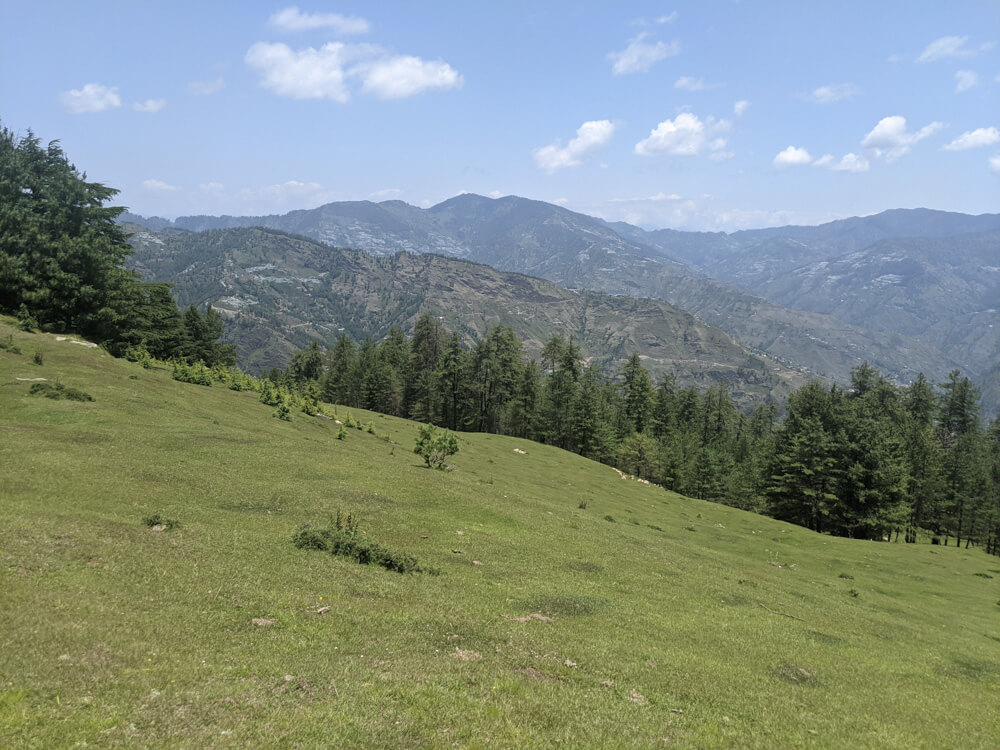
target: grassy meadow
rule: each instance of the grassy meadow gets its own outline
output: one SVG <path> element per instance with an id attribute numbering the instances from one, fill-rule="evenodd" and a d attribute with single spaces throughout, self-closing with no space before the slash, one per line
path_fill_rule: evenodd
<path id="1" fill-rule="evenodd" d="M 0 355 L 0 747 L 609 747 L 643 745 L 694 747 L 997 748 L 1000 742 L 1000 561 L 977 550 L 865 542 L 822 536 L 792 525 L 678 495 L 619 476 L 615 470 L 554 448 L 512 438 L 464 433 L 450 472 L 428 470 L 412 451 L 417 424 L 357 410 L 351 413 L 378 433 L 355 430 L 339 441 L 335 422 L 298 413 L 285 423 L 251 394 L 174 382 L 167 368 L 147 370 L 66 338 L 21 332 L 2 319 Z M 305 522 L 325 528 L 339 507 L 358 516 L 362 533 L 440 572 L 403 575 L 294 546 L 291 537 Z M 84 390 L 94 402 L 60 401 L 28 394 L 35 377 Z M 155 513 L 180 524 L 157 532 L 142 521 Z"/>

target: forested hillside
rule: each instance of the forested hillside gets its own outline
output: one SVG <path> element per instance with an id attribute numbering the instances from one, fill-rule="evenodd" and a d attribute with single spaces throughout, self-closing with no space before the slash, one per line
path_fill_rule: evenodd
<path id="1" fill-rule="evenodd" d="M 456 332 L 465 346 L 471 346 L 498 325 L 509 325 L 524 343 L 525 354 L 537 358 L 552 334 L 574 339 L 585 360 L 613 372 L 634 353 L 656 374 L 672 372 L 681 384 L 705 388 L 724 381 L 742 408 L 758 401 L 783 399 L 805 376 L 734 342 L 727 334 L 662 301 L 567 290 L 540 279 L 495 270 L 487 266 L 431 254 L 376 257 L 364 252 L 331 248 L 301 237 L 261 228 L 217 230 L 196 233 L 174 230 L 154 234 L 137 228 L 131 240 L 137 249 L 129 262 L 147 278 L 171 282 L 182 304 L 211 305 L 229 320 L 224 340 L 236 345 L 242 365 L 255 372 L 286 365 L 293 351 L 315 339 L 330 347 L 343 332 L 359 343 L 367 337 L 379 340 L 394 326 L 411 331 L 419 314 L 429 313 Z"/>
<path id="2" fill-rule="evenodd" d="M 575 342 L 555 336 L 546 341 L 539 360 L 526 361 L 524 347 L 512 329 L 498 326 L 468 349 L 434 317 L 423 315 L 409 341 L 397 327 L 378 345 L 368 339 L 358 348 L 345 334 L 325 353 L 316 343 L 296 353 L 286 371 L 272 371 L 269 380 L 311 399 L 369 409 L 450 428 L 511 435 L 544 442 L 614 466 L 627 473 L 691 496 L 769 515 L 825 533 L 876 540 L 901 535 L 909 542 L 932 535 L 936 543 L 973 544 L 1000 555 L 1000 419 L 987 426 L 981 421 L 978 389 L 956 371 L 937 385 L 920 376 L 911 386 L 899 388 L 866 363 L 853 372 L 849 389 L 813 381 L 790 394 L 782 420 L 773 401 L 742 414 L 724 382 L 704 391 L 681 387 L 671 373 L 655 381 L 635 353 L 616 371 L 608 372 L 595 364 L 586 365 Z"/>
<path id="3" fill-rule="evenodd" d="M 813 227 L 791 227 L 727 234 L 672 231 L 647 232 L 624 224 L 612 224 L 550 204 L 512 196 L 496 199 L 465 193 L 424 210 L 398 201 L 332 203 L 315 209 L 259 217 L 181 217 L 168 226 L 195 230 L 263 226 L 299 233 L 328 244 L 362 249 L 379 256 L 401 251 L 442 253 L 489 264 L 501 270 L 532 274 L 569 288 L 599 290 L 610 294 L 662 299 L 691 313 L 744 343 L 793 367 L 847 384 L 852 370 L 867 361 L 900 383 L 909 383 L 922 371 L 940 379 L 956 368 L 978 378 L 984 367 L 941 350 L 935 341 L 916 338 L 903 331 L 868 327 L 861 318 L 845 320 L 823 312 L 791 309 L 750 289 L 734 287 L 731 275 L 750 272 L 773 258 L 783 263 L 789 252 L 814 260 L 843 241 L 853 248 L 866 241 L 905 236 L 906 226 L 938 236 L 991 228 L 996 217 L 969 217 L 938 212 L 900 211 Z M 164 229 L 164 221 L 130 217 L 152 228 Z M 716 274 L 723 282 L 705 275 Z"/>

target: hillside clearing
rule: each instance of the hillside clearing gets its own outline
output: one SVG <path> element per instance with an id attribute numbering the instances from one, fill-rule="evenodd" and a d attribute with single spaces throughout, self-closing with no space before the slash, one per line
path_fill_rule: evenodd
<path id="1" fill-rule="evenodd" d="M 0 503 L 0 745 L 21 747 L 114 746 L 604 746 L 663 743 L 697 747 L 996 747 L 1000 742 L 1000 563 L 977 550 L 845 540 L 628 481 L 603 466 L 548 446 L 487 434 L 463 434 L 452 472 L 429 471 L 412 451 L 417 424 L 353 409 L 390 442 L 358 430 L 337 441 L 335 423 L 298 414 L 283 423 L 252 394 L 176 383 L 166 370 L 148 370 L 96 350 L 18 331 L 7 318 L 0 328 L 25 354 L 0 351 Z M 339 507 L 354 512 L 371 540 L 410 553 L 442 575 L 404 575 L 295 547 L 290 540 L 303 523 L 326 526 Z M 26 377 L 43 377 L 93 394 L 93 403 L 29 398 Z M 157 513 L 178 526 L 156 533 L 142 521 Z"/>

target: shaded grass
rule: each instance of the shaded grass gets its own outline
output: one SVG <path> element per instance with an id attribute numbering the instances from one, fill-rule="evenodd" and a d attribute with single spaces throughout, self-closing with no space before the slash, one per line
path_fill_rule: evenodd
<path id="1" fill-rule="evenodd" d="M 165 370 L 149 370 L 48 336 L 17 333 L 8 322 L 0 332 L 24 351 L 42 351 L 43 366 L 5 349 L 0 360 L 0 746 L 382 746 L 538 746 L 611 747 L 660 743 L 705 747 L 996 747 L 999 743 L 997 582 L 974 574 L 998 567 L 978 551 L 838 539 L 620 479 L 613 470 L 552 448 L 495 436 L 465 434 L 451 473 L 428 472 L 410 451 L 417 433 L 414 423 L 352 410 L 390 443 L 361 431 L 340 442 L 330 422 L 298 416 L 290 423 L 274 420 L 253 394 L 180 384 Z M 293 547 L 288 540 L 303 523 L 323 525 L 342 504 L 357 510 L 374 539 L 447 571 L 440 577 L 402 575 Z M 77 383 L 97 398 L 92 404 L 29 398 L 22 376 Z M 168 534 L 155 534 L 136 522 L 153 510 L 184 523 Z M 605 514 L 639 522 L 608 524 Z M 519 620 L 538 611 L 552 620 Z"/>

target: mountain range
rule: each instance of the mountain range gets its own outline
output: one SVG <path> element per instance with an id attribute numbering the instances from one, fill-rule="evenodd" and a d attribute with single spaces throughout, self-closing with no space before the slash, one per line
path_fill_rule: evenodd
<path id="1" fill-rule="evenodd" d="M 198 232 L 256 226 L 299 234 L 329 246 L 356 248 L 374 256 L 433 253 L 486 264 L 494 268 L 544 278 L 568 289 L 601 291 L 611 295 L 663 299 L 724 331 L 747 347 L 808 373 L 846 382 L 853 368 L 866 361 L 903 383 L 913 379 L 919 371 L 940 380 L 952 369 L 961 369 L 980 384 L 985 394 L 998 390 L 992 379 L 1000 354 L 995 300 L 1000 279 L 1000 214 L 975 216 L 922 209 L 901 209 L 809 227 L 785 227 L 725 233 L 646 230 L 623 223 L 611 223 L 547 203 L 512 196 L 496 199 L 466 193 L 424 210 L 399 201 L 334 203 L 281 215 L 250 217 L 183 216 L 171 222 L 128 215 L 123 218 L 153 230 Z"/>
<path id="2" fill-rule="evenodd" d="M 154 233 L 133 226 L 134 266 L 146 279 L 171 281 L 180 304 L 211 304 L 229 323 L 223 340 L 236 345 L 243 366 L 255 372 L 286 365 L 291 353 L 315 339 L 330 347 L 343 332 L 356 340 L 383 337 L 393 325 L 410 330 L 419 314 L 432 314 L 470 345 L 498 324 L 512 327 L 525 344 L 527 354 L 536 358 L 551 335 L 571 336 L 580 345 L 583 356 L 612 373 L 635 351 L 652 373 L 674 372 L 680 384 L 706 387 L 725 380 L 737 402 L 743 405 L 783 396 L 806 381 L 805 375 L 744 347 L 722 331 L 665 302 L 647 298 L 621 297 L 585 290 L 570 291 L 545 280 L 437 254 L 399 253 L 381 257 L 357 250 L 334 248 L 303 237 L 261 227 L 191 232 L 177 229 Z"/>

